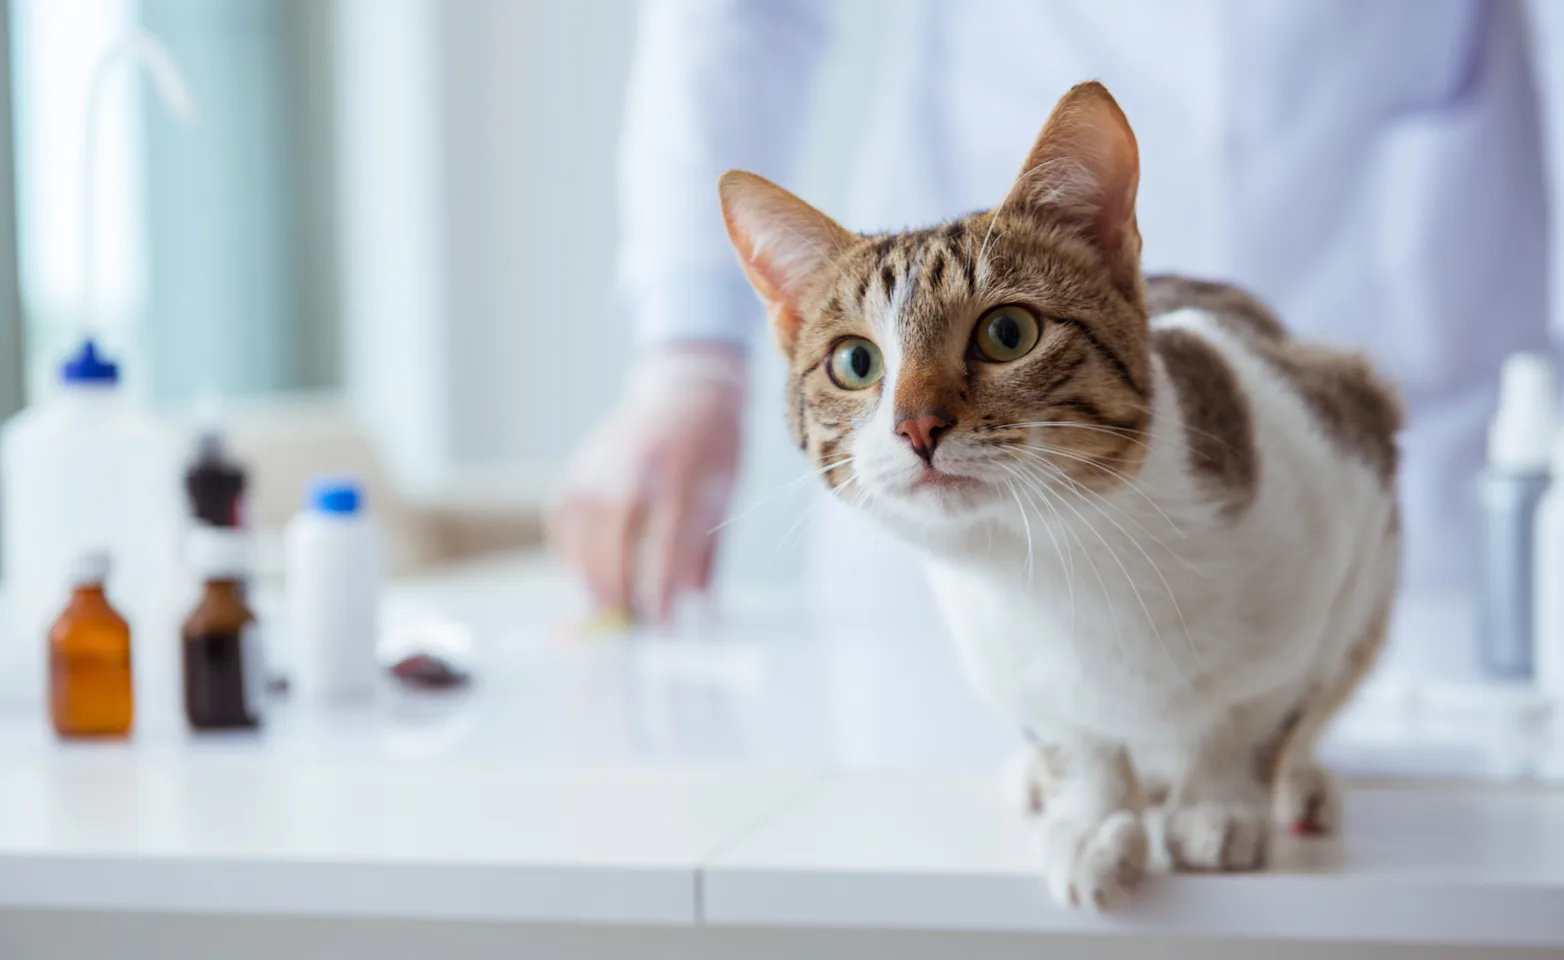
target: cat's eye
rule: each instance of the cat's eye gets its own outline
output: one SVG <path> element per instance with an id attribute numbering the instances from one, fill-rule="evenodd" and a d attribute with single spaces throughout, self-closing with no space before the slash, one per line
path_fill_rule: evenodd
<path id="1" fill-rule="evenodd" d="M 883 361 L 879 349 L 866 338 L 850 337 L 839 341 L 834 347 L 826 363 L 827 372 L 833 381 L 840 387 L 847 390 L 862 390 L 871 387 L 883 377 Z"/>
<path id="2" fill-rule="evenodd" d="M 992 362 L 1008 362 L 1027 355 L 1039 340 L 1039 326 L 1036 318 L 1031 312 L 1020 306 L 1008 305 L 992 309 L 980 319 L 975 329 L 973 342 L 976 352 L 982 359 Z"/>

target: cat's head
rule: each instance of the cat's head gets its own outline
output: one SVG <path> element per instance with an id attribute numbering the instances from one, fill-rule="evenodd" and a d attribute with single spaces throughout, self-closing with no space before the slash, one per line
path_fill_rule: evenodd
<path id="1" fill-rule="evenodd" d="M 960 523 L 1015 506 L 1039 483 L 1060 490 L 1103 490 L 1123 481 L 1141 465 L 1151 376 L 1135 202 L 1139 168 L 1136 142 L 1124 115 L 1104 86 L 1089 82 L 1071 89 L 1055 107 L 1010 191 L 994 209 L 924 230 L 875 236 L 853 234 L 784 189 L 750 173 L 730 172 L 719 183 L 725 220 L 745 270 L 768 309 L 777 341 L 790 364 L 788 413 L 795 438 L 837 494 L 921 523 Z"/>

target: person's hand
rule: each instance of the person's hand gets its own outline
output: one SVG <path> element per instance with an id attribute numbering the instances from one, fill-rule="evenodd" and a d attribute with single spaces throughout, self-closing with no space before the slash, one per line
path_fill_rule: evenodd
<path id="1" fill-rule="evenodd" d="M 596 603 L 605 608 L 665 621 L 677 596 L 707 589 L 715 546 L 714 530 L 726 507 L 737 465 L 744 391 L 744 362 L 740 351 L 724 345 L 691 346 L 664 349 L 640 358 L 618 408 L 588 436 L 570 463 L 561 492 L 549 511 L 548 533 L 552 547 L 581 572 Z"/>

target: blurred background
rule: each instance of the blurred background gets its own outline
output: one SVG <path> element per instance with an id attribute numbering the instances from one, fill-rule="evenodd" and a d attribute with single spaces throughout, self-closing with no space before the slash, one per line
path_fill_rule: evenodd
<path id="1" fill-rule="evenodd" d="M 614 404 L 632 353 L 629 322 L 615 314 L 616 147 L 636 14 L 631 0 L 440 0 L 11 0 L 7 5 L 11 150 L 0 150 L 0 165 L 15 165 L 14 251 L 0 247 L 0 415 L 52 390 L 54 370 L 79 331 L 82 123 L 92 62 L 126 29 L 139 24 L 159 35 L 188 75 L 201 111 L 190 126 L 168 119 L 146 82 L 127 73 L 109 84 L 100 147 L 100 283 L 107 345 L 124 363 L 129 388 L 178 414 L 217 391 L 256 477 L 255 509 L 264 528 L 294 510 L 300 476 L 373 458 L 380 488 L 396 500 L 402 568 L 539 538 L 537 510 L 554 473 L 582 432 Z M 839 95 L 872 84 L 888 1 L 843 3 L 841 31 L 820 80 L 798 184 L 827 209 L 841 206 L 848 182 L 840 151 L 863 136 L 855 98 Z M 758 351 L 739 510 L 801 471 L 777 411 L 782 372 L 769 350 Z M 797 577 L 807 550 L 777 547 L 798 516 L 784 506 L 756 511 L 729 532 L 721 563 L 728 574 L 748 578 Z"/>
<path id="2" fill-rule="evenodd" d="M 110 83 L 99 159 L 105 336 L 135 392 L 174 412 L 195 410 L 201 397 L 218 394 L 257 473 L 256 510 L 264 527 L 293 511 L 299 477 L 331 465 L 369 469 L 402 539 L 397 562 L 406 569 L 475 550 L 537 542 L 542 495 L 581 433 L 614 404 L 632 353 L 630 329 L 615 300 L 616 148 L 636 17 L 632 0 L 9 0 L 0 135 L 0 175 L 14 175 L 15 194 L 0 192 L 0 414 L 45 395 L 74 334 L 81 275 L 83 115 L 91 63 L 125 29 L 139 24 L 160 35 L 188 74 L 201 108 L 196 124 L 178 125 L 157 108 L 143 79 Z M 846 208 L 850 166 L 867 129 L 860 112 L 879 75 L 891 0 L 852 0 L 838 4 L 836 33 L 815 87 L 795 187 L 825 210 Z M 724 541 L 720 568 L 732 578 L 797 578 L 805 562 L 795 508 L 755 504 L 801 471 L 777 408 L 782 373 L 769 350 L 756 350 L 737 523 Z M 1553 182 L 1564 183 L 1564 97 L 1546 97 Z M 1564 4 L 1534 3 L 1539 36 L 1558 36 Z M 1538 64 L 1547 78 L 1564 68 L 1557 50 L 1539 50 Z"/>

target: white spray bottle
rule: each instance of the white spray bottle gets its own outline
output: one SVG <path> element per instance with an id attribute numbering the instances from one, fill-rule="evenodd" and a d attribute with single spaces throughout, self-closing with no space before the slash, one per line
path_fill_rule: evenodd
<path id="1" fill-rule="evenodd" d="M 105 83 L 123 61 L 137 62 L 146 67 L 167 109 L 181 120 L 193 116 L 194 106 L 186 83 L 162 46 L 149 33 L 135 32 L 106 52 L 96 65 L 89 92 L 84 143 L 81 344 L 60 367 L 57 394 L 20 412 L 0 429 L 0 570 L 4 570 L 7 617 L 0 629 L 0 702 L 35 706 L 43 702 L 47 626 L 67 598 L 69 566 L 87 551 L 107 551 L 118 574 L 110 585 L 113 602 L 131 624 L 134 637 L 174 637 L 178 613 L 170 592 L 178 581 L 178 550 L 182 527 L 179 448 L 174 432 L 130 401 L 120 387 L 120 366 L 100 353 L 97 292 L 96 145 Z M 138 702 L 173 701 L 174 643 L 137 643 L 136 670 Z"/>

